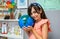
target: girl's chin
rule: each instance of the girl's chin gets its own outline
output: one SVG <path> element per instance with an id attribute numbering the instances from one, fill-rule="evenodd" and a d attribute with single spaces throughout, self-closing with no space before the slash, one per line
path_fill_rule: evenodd
<path id="1" fill-rule="evenodd" d="M 38 20 L 36 19 L 35 19 L 36 21 Z"/>

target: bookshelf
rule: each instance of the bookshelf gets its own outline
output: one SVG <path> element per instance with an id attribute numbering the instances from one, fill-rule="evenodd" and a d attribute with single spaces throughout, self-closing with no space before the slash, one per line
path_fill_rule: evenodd
<path id="1" fill-rule="evenodd" d="M 16 8 L 17 10 L 14 12 L 15 18 L 14 19 L 4 19 L 5 15 L 8 14 L 10 16 L 10 13 L 8 12 L 8 8 L 5 7 L 6 6 L 0 5 L 0 17 L 2 17 L 2 18 L 0 18 L 0 23 L 2 24 L 2 23 L 8 23 L 8 25 L 9 27 L 8 28 L 11 27 L 13 29 L 13 27 L 18 26 L 18 21 L 20 21 L 18 20 L 19 13 L 22 12 L 25 13 L 26 12 L 24 8 L 23 9 L 24 11 L 21 11 L 22 9 L 18 9 Z M 7 34 L 2 34 L 1 32 L 0 35 L 1 37 L 7 37 L 7 38 L 23 39 L 24 36 L 24 31 L 21 28 L 19 33 L 21 34 L 17 35 L 16 34 L 9 34 L 8 32 Z M 17 1 L 17 0 L 14 0 Z M 13 30 L 10 30 L 13 31 Z M 1 0 L 2 1 L 2 0 Z M 27 9 L 27 8 L 26 8 Z M 24 11 L 25 11 L 25 12 Z M 4 16 L 3 15 L 4 15 Z M 16 25 L 17 24 L 17 25 Z M 1 25 L 2 26 L 2 25 Z"/>
<path id="2" fill-rule="evenodd" d="M 22 29 L 20 27 L 19 31 L 20 29 L 19 35 L 17 35 L 14 33 L 12 32 L 14 32 L 12 28 L 11 32 L 14 34 L 8 34 L 10 33 L 4 34 L 0 33 L 0 36 L 10 38 L 21 39 L 23 39 L 23 34 L 24 34 Z M 8 20 L 0 19 L 0 23 L 8 23 L 8 27 L 7 28 L 11 27 L 10 28 L 10 30 L 13 26 L 16 30 L 18 25 L 19 27 L 18 22 L 20 20 L 16 19 L 10 19 Z"/>

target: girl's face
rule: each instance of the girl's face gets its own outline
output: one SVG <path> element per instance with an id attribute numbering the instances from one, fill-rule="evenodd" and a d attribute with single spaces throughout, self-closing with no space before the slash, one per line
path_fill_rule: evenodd
<path id="1" fill-rule="evenodd" d="M 31 17 L 35 20 L 37 21 L 41 19 L 40 14 L 41 13 L 38 14 L 32 6 L 31 15 Z"/>

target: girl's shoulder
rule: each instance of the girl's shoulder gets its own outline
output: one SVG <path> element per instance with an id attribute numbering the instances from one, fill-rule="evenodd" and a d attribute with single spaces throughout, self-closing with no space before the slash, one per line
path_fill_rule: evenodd
<path id="1" fill-rule="evenodd" d="M 49 23 L 51 22 L 47 19 L 43 19 L 42 18 L 41 23 L 43 23 L 43 24 L 48 22 Z"/>
<path id="2" fill-rule="evenodd" d="M 39 21 L 39 22 L 35 24 L 34 29 L 42 29 L 43 25 L 46 23 L 47 23 L 48 29 L 48 31 L 51 31 L 50 27 L 50 23 L 49 19 L 41 19 L 41 21 Z"/>
<path id="3" fill-rule="evenodd" d="M 49 19 L 42 19 L 41 24 L 42 25 L 46 23 L 47 23 L 48 29 L 48 31 L 51 31 L 50 27 L 50 23 Z"/>
<path id="4" fill-rule="evenodd" d="M 51 22 L 47 19 L 40 19 L 42 20 L 37 23 L 40 25 L 41 25 L 45 23 L 49 23 Z"/>
<path id="5" fill-rule="evenodd" d="M 42 19 L 37 23 L 34 24 L 37 25 L 44 25 L 42 24 L 46 23 L 50 24 L 50 21 L 47 19 Z"/>

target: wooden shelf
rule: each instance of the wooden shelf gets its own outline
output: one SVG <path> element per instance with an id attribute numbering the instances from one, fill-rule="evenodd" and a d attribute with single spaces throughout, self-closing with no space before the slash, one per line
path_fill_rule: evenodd
<path id="1" fill-rule="evenodd" d="M 0 21 L 4 21 L 2 22 L 6 21 L 10 21 L 13 22 L 14 21 L 18 21 L 18 19 L 0 19 Z"/>

